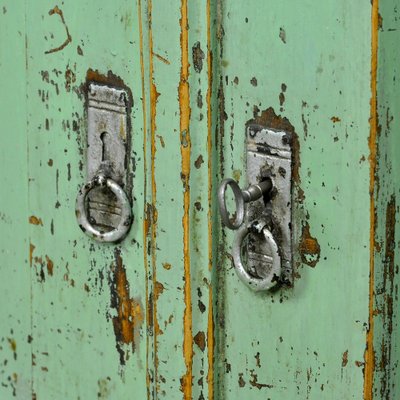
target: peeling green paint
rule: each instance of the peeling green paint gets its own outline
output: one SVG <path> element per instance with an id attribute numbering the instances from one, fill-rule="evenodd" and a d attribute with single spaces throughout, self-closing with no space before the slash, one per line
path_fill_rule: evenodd
<path id="1" fill-rule="evenodd" d="M 87 0 L 55 4 L 47 0 L 33 2 L 5 0 L 0 9 L 0 66 L 2 139 L 0 180 L 3 188 L 0 207 L 1 257 L 0 398 L 42 399 L 123 399 L 127 398 L 262 399 L 394 399 L 400 396 L 396 384 L 399 358 L 398 253 L 398 162 L 396 156 L 399 106 L 397 80 L 398 11 L 395 1 L 379 2 L 377 69 L 377 153 L 374 191 L 373 274 L 370 278 L 370 185 L 371 157 L 369 145 L 371 106 L 371 6 L 370 2 L 318 1 L 284 3 L 278 0 L 239 2 L 231 0 L 198 2 L 142 0 L 124 0 L 117 4 Z M 296 139 L 293 171 L 295 200 L 294 221 L 295 264 L 293 287 L 270 293 L 253 293 L 240 283 L 231 265 L 232 232 L 220 228 L 215 193 L 220 178 L 231 176 L 245 185 L 244 135 L 246 123 L 251 119 L 270 127 L 290 130 Z M 87 79 L 98 79 L 128 86 L 134 100 L 130 115 L 132 130 L 131 175 L 134 222 L 128 237 L 120 245 L 101 245 L 84 236 L 74 218 L 75 195 L 86 179 L 86 140 L 85 87 Z M 365 366 L 368 331 L 372 340 L 372 364 Z M 365 389 L 368 373 L 372 377 L 371 394 Z M 369 295 L 373 289 L 371 310 Z"/>

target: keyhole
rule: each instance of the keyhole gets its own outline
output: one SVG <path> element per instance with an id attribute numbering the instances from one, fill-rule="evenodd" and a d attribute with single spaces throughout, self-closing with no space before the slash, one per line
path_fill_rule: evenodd
<path id="1" fill-rule="evenodd" d="M 108 161 L 109 159 L 109 136 L 107 132 L 102 132 L 100 136 L 100 139 L 102 143 L 102 157 L 101 161 Z"/>

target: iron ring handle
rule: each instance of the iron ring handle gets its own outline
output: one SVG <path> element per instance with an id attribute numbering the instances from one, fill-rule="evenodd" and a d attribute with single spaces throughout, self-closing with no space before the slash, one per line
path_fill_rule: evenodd
<path id="1" fill-rule="evenodd" d="M 102 175 L 97 175 L 79 190 L 76 201 L 76 216 L 80 229 L 90 237 L 100 242 L 117 242 L 123 239 L 129 231 L 132 219 L 132 213 L 129 200 L 123 189 L 113 180 Z M 117 227 L 109 232 L 105 232 L 97 229 L 89 222 L 86 209 L 86 199 L 88 195 L 95 187 L 108 187 L 114 194 L 121 205 L 121 212 L 120 221 Z"/>
<path id="2" fill-rule="evenodd" d="M 278 246 L 271 232 L 265 227 L 261 231 L 265 240 L 269 243 L 272 254 L 271 268 L 267 277 L 260 279 L 261 278 L 256 278 L 249 274 L 242 262 L 242 248 L 243 242 L 247 235 L 249 234 L 250 230 L 248 226 L 242 226 L 237 232 L 235 236 L 232 252 L 232 255 L 235 269 L 239 279 L 251 289 L 255 291 L 265 291 L 270 289 L 276 285 L 281 275 L 281 258 L 279 252 Z"/>

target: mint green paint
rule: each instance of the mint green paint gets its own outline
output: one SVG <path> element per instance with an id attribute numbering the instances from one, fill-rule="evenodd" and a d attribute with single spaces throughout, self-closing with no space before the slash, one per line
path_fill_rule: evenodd
<path id="1" fill-rule="evenodd" d="M 27 204 L 27 176 L 28 172 L 26 150 L 26 91 L 24 5 L 11 1 L 3 1 L 0 8 L 0 75 L 1 99 L 0 115 L 2 144 L 0 148 L 1 170 L 0 218 L 1 256 L 0 268 L 1 272 L 0 287 L 1 298 L 0 303 L 0 398 L 11 399 L 14 393 L 21 398 L 29 398 L 31 385 L 31 346 L 28 342 L 30 331 L 30 317 L 31 313 L 28 252 L 29 246 L 27 221 L 28 217 Z"/>
<path id="2" fill-rule="evenodd" d="M 180 382 L 186 371 L 183 349 L 183 320 L 186 306 L 192 311 L 193 361 L 192 398 L 217 399 L 358 399 L 363 397 L 363 365 L 368 323 L 370 235 L 368 138 L 370 131 L 371 8 L 369 2 L 324 1 L 291 2 L 251 0 L 244 5 L 232 0 L 214 1 L 208 11 L 205 2 L 188 2 L 191 160 L 189 228 L 191 304 L 185 304 L 183 254 L 183 193 L 178 90 L 181 68 L 181 2 L 123 0 L 117 4 L 87 0 L 59 5 L 72 39 L 62 50 L 45 54 L 65 41 L 67 32 L 58 14 L 48 15 L 55 4 L 46 0 L 19 2 L 5 0 L 0 8 L 0 62 L 2 142 L 1 152 L 1 255 L 0 398 L 73 399 L 184 399 Z M 244 128 L 255 112 L 269 108 L 289 120 L 298 134 L 300 146 L 300 187 L 304 192 L 304 201 L 295 201 L 295 239 L 297 244 L 306 220 L 322 251 L 315 269 L 301 264 L 297 249 L 295 287 L 272 294 L 254 294 L 240 283 L 229 261 L 233 233 L 220 228 L 215 199 L 216 184 L 223 177 L 233 176 L 245 185 Z M 128 238 L 120 245 L 100 245 L 87 238 L 76 225 L 74 210 L 76 191 L 86 180 L 86 126 L 83 87 L 88 69 L 117 74 L 132 91 L 132 165 L 134 222 Z M 375 267 L 375 307 L 382 312 L 375 317 L 374 342 L 376 357 L 374 399 L 397 398 L 398 328 L 398 254 L 390 265 L 390 229 L 386 227 L 388 205 L 398 195 L 396 152 L 398 123 L 397 52 L 398 39 L 395 0 L 379 6 L 383 24 L 379 33 L 378 100 L 381 133 L 378 140 L 379 151 L 376 196 L 377 221 Z M 118 313 L 112 302 L 115 298 L 116 248 L 121 254 L 129 288 L 129 298 L 140 304 L 144 322 L 137 325 L 134 349 L 117 338 L 112 321 Z M 213 295 L 215 332 L 214 389 L 207 379 L 210 363 L 207 337 L 210 287 Z M 210 12 L 212 71 L 211 121 L 206 110 L 209 83 L 206 13 Z M 199 45 L 204 55 L 202 69 L 192 58 L 192 48 Z M 151 104 L 151 85 L 155 86 L 159 97 Z M 211 126 L 212 150 L 209 154 L 206 139 Z M 41 219 L 42 225 L 28 224 L 30 215 Z M 54 263 L 52 276 L 47 270 L 48 258 Z M 211 184 L 212 196 L 209 215 L 208 191 Z M 388 306 L 390 295 L 393 299 L 393 314 Z M 211 182 L 208 173 L 208 162 L 212 165 Z M 209 245 L 213 269 L 209 271 Z M 398 222 L 394 236 L 397 250 Z M 387 364 L 379 365 L 384 355 Z M 157 107 L 153 122 L 151 111 Z M 395 273 L 389 280 L 390 267 Z"/>

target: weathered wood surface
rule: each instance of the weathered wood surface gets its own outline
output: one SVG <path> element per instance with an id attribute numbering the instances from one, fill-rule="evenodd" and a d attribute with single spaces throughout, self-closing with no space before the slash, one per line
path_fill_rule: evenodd
<path id="1" fill-rule="evenodd" d="M 0 399 L 158 399 L 396 399 L 400 397 L 397 372 L 400 355 L 398 285 L 398 193 L 399 101 L 398 72 L 399 12 L 395 1 L 247 1 L 198 1 L 124 0 L 117 3 L 89 0 L 59 3 L 3 0 L 0 7 L 1 161 L 1 197 L 0 212 L 1 250 Z M 255 294 L 240 283 L 229 261 L 233 233 L 220 227 L 214 192 L 220 178 L 232 176 L 245 185 L 244 136 L 246 123 L 254 120 L 268 127 L 290 130 L 297 137 L 293 170 L 295 194 L 294 229 L 295 285 L 272 294 Z M 86 136 L 85 93 L 87 80 L 129 87 L 132 93 L 131 123 L 132 153 L 129 167 L 131 171 L 134 223 L 127 239 L 120 245 L 99 245 L 83 235 L 74 218 L 75 195 L 86 178 Z"/>

